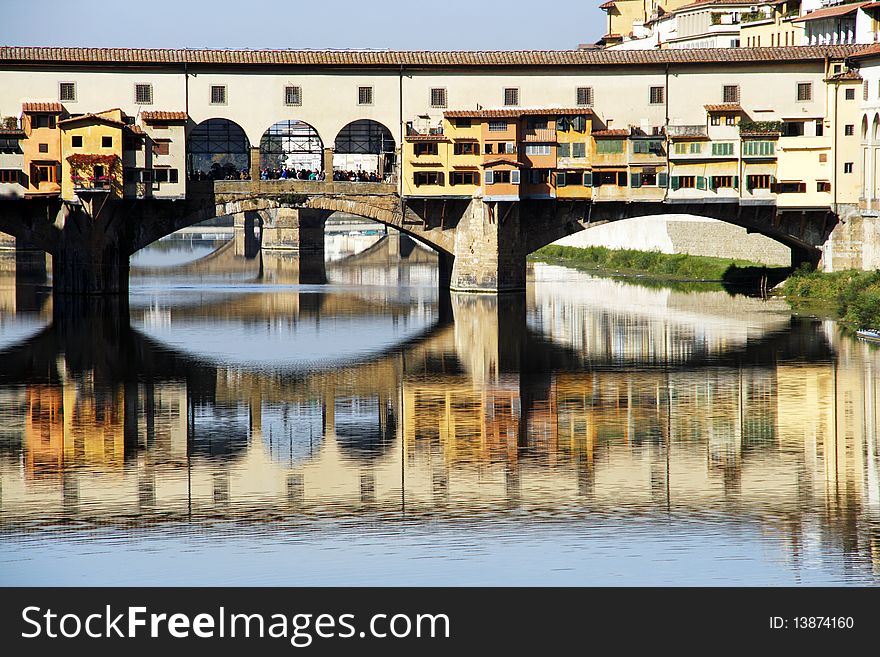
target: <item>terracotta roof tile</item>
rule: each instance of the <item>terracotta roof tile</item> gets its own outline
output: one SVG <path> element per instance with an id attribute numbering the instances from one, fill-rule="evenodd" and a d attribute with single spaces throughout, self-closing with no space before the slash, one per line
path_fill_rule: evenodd
<path id="1" fill-rule="evenodd" d="M 92 120 L 90 121 L 97 121 L 120 127 L 134 127 L 107 117 L 92 113 L 89 113 L 69 118 L 58 122 L 59 125 L 68 125 L 77 122 Z"/>
<path id="2" fill-rule="evenodd" d="M 737 103 L 730 103 L 726 104 L 713 104 L 703 105 L 707 112 L 742 112 L 743 108 Z"/>
<path id="3" fill-rule="evenodd" d="M 22 104 L 22 112 L 63 113 L 64 110 L 62 104 L 57 102 L 26 102 Z"/>
<path id="4" fill-rule="evenodd" d="M 640 50 L 470 51 L 316 50 L 226 50 L 26 47 L 0 46 L 0 63 L 41 63 L 114 64 L 125 63 L 174 65 L 178 64 L 312 66 L 361 66 L 394 67 L 483 66 L 490 67 L 529 66 L 576 66 L 687 63 L 794 61 L 822 60 L 826 57 L 843 58 L 864 48 L 856 45 L 825 45 L 753 48 Z"/>
<path id="5" fill-rule="evenodd" d="M 799 23 L 836 17 L 846 15 L 855 12 L 864 5 L 870 3 L 859 3 L 857 4 L 849 4 L 819 9 L 793 19 L 791 23 Z"/>
<path id="6" fill-rule="evenodd" d="M 627 137 L 631 134 L 629 129 L 607 129 L 592 132 L 591 135 L 595 138 L 604 138 L 623 137 Z"/>
<path id="7" fill-rule="evenodd" d="M 607 2 L 602 3 L 604 4 L 600 4 L 598 8 L 603 10 L 608 9 L 614 8 L 616 6 L 614 0 L 610 0 Z"/>
<path id="8" fill-rule="evenodd" d="M 186 112 L 180 111 L 143 111 L 141 115 L 142 120 L 147 122 L 156 121 L 170 122 L 171 121 L 184 121 L 188 120 L 188 116 Z"/>
<path id="9" fill-rule="evenodd" d="M 844 81 L 848 80 L 859 81 L 863 79 L 860 73 L 856 70 L 851 70 L 833 75 L 826 79 L 826 81 Z"/>

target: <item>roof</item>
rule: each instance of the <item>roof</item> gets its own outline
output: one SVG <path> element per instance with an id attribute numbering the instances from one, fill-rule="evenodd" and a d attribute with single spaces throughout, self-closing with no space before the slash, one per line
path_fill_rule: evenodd
<path id="1" fill-rule="evenodd" d="M 405 136 L 405 140 L 410 141 L 432 142 L 435 141 L 439 142 L 442 141 L 447 141 L 448 139 L 445 135 L 441 134 L 412 134 Z"/>
<path id="2" fill-rule="evenodd" d="M 709 104 L 704 106 L 707 112 L 743 112 L 743 108 L 737 103 L 728 103 L 726 104 Z"/>
<path id="3" fill-rule="evenodd" d="M 63 113 L 64 109 L 60 102 L 26 102 L 22 104 L 22 111 L 26 113 L 34 112 L 43 113 Z"/>
<path id="4" fill-rule="evenodd" d="M 631 134 L 629 129 L 607 129 L 592 132 L 591 135 L 595 138 L 604 138 L 627 137 Z"/>
<path id="5" fill-rule="evenodd" d="M 188 117 L 187 113 L 182 111 L 143 111 L 141 115 L 142 120 L 147 122 L 158 121 L 164 122 L 179 121 L 187 121 Z"/>
<path id="6" fill-rule="evenodd" d="M 517 118 L 523 116 L 575 115 L 589 115 L 594 113 L 590 107 L 579 107 L 577 108 L 510 108 L 494 109 L 472 110 L 452 110 L 444 112 L 444 118 Z"/>
<path id="7" fill-rule="evenodd" d="M 860 81 L 863 79 L 860 73 L 856 70 L 851 69 L 844 72 L 832 75 L 827 78 L 826 77 L 826 81 Z"/>
<path id="8" fill-rule="evenodd" d="M 69 125 L 77 122 L 88 121 L 97 121 L 120 127 L 127 127 L 131 128 L 133 126 L 129 126 L 123 122 L 93 113 L 88 113 L 74 117 L 73 117 L 59 121 L 59 125 Z"/>
<path id="9" fill-rule="evenodd" d="M 333 50 L 245 50 L 177 49 L 79 48 L 0 46 L 0 64 L 49 64 L 55 66 L 66 64 L 162 64 L 169 65 L 198 64 L 239 66 L 243 65 L 399 67 L 472 66 L 575 66 L 686 63 L 793 61 L 822 60 L 826 57 L 843 58 L 861 49 L 856 45 L 820 45 L 780 47 L 646 50 L 447 51 Z"/>
<path id="10" fill-rule="evenodd" d="M 518 161 L 511 159 L 503 159 L 498 158 L 485 161 L 482 163 L 484 166 L 497 165 L 508 165 L 514 167 L 520 168 L 525 166 L 524 164 Z"/>
<path id="11" fill-rule="evenodd" d="M 606 2 L 605 1 L 602 5 L 601 3 L 598 8 L 604 10 L 613 8 L 616 6 L 614 0 L 610 0 Z"/>
<path id="12" fill-rule="evenodd" d="M 26 134 L 24 130 L 20 128 L 6 128 L 0 127 L 0 137 L 14 137 L 25 138 Z"/>
<path id="13" fill-rule="evenodd" d="M 857 3 L 855 4 L 849 4 L 831 7 L 816 10 L 796 18 L 790 22 L 797 23 L 831 18 L 846 15 L 855 12 L 863 6 L 870 3 Z"/>

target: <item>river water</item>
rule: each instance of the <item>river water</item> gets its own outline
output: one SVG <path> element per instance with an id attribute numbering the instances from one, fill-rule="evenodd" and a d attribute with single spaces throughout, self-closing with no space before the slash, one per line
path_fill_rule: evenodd
<path id="1" fill-rule="evenodd" d="M 782 301 L 765 301 L 714 289 L 687 291 L 637 285 L 552 265 L 534 264 L 525 298 L 438 294 L 436 262 L 422 249 L 347 236 L 328 238 L 327 265 L 270 253 L 242 255 L 240 248 L 196 238 L 161 244 L 135 257 L 129 306 L 70 314 L 53 309 L 52 295 L 0 272 L 0 585 L 866 585 L 880 580 L 880 451 L 877 426 L 880 350 L 845 335 L 834 322 L 795 316 Z"/>

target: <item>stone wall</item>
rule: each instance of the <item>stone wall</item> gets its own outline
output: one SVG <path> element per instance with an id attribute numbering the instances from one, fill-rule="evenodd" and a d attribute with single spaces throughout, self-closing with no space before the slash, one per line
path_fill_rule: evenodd
<path id="1" fill-rule="evenodd" d="M 880 268 L 880 217 L 876 211 L 865 211 L 861 213 L 854 211 L 841 211 L 840 216 L 841 220 L 834 228 L 822 251 L 822 269 L 827 272 L 839 271 L 847 269 L 876 270 Z"/>

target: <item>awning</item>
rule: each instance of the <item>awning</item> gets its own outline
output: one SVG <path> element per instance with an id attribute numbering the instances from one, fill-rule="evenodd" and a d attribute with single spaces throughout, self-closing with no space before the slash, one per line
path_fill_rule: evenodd
<path id="1" fill-rule="evenodd" d="M 870 3 L 862 3 L 858 4 L 852 4 L 816 10 L 807 14 L 794 19 L 790 22 L 797 23 L 832 18 L 847 15 L 855 12 L 862 7 Z"/>

